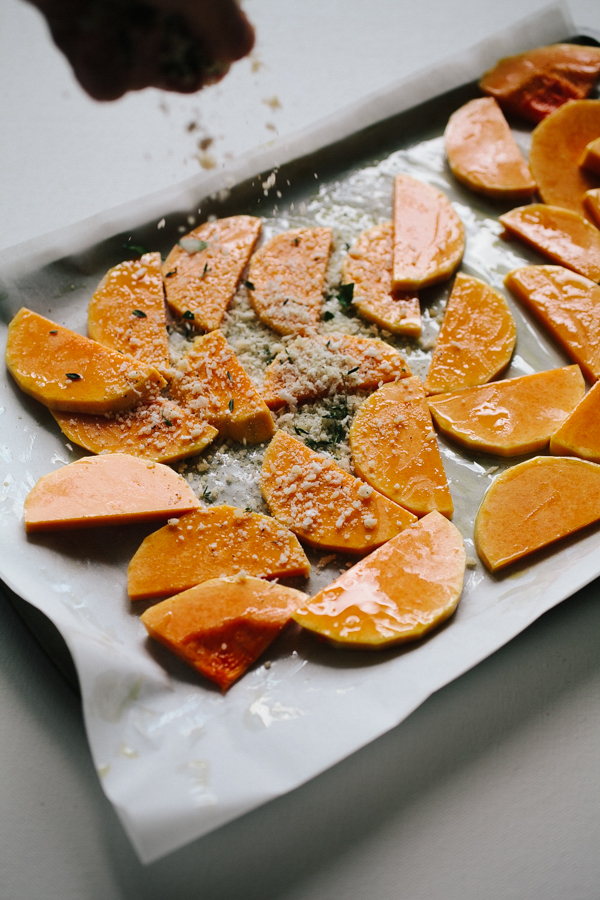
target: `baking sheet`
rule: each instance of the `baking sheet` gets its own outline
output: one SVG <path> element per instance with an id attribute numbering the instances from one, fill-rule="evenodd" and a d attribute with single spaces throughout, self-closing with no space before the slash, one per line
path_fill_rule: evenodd
<path id="1" fill-rule="evenodd" d="M 0 494 L 0 574 L 9 587 L 48 615 L 64 636 L 77 666 L 91 751 L 104 788 L 142 860 L 148 862 L 295 787 L 399 723 L 427 697 L 511 639 L 538 616 L 600 574 L 600 532 L 593 528 L 499 577 L 492 577 L 479 565 L 468 571 L 463 599 L 453 620 L 420 644 L 381 654 L 335 652 L 292 629 L 268 652 L 270 667 L 258 664 L 224 697 L 162 648 L 151 643 L 126 595 L 126 565 L 151 526 L 25 537 L 21 504 L 39 476 L 81 455 L 66 444 L 49 413 L 25 395 L 3 374 L 0 426 L 1 489 Z M 449 113 L 476 93 L 470 82 L 501 55 L 568 36 L 574 29 L 560 6 L 551 8 L 455 60 L 342 114 L 336 121 L 241 162 L 231 173 L 197 181 L 175 191 L 2 254 L 2 329 L 22 304 L 84 333 L 88 299 L 107 268 L 126 257 L 124 242 L 167 251 L 200 204 L 202 215 L 263 211 L 267 234 L 308 223 L 333 225 L 340 259 L 345 245 L 366 227 L 391 215 L 391 183 L 396 172 L 404 171 L 447 191 L 467 229 L 467 248 L 463 269 L 502 289 L 503 273 L 536 257 L 499 239 L 498 209 L 479 201 L 452 182 L 445 165 L 440 135 Z M 479 501 L 501 461 L 489 456 L 472 457 L 441 441 L 456 508 L 455 520 L 473 557 L 472 524 Z M 208 473 L 191 472 L 216 493 L 243 506 L 260 503 L 251 466 L 230 450 L 220 450 Z M 567 362 L 509 297 L 518 326 L 518 345 L 509 375 L 524 374 Z M 449 286 L 425 292 L 426 326 L 421 344 L 400 341 L 415 372 L 423 375 Z M 230 325 L 231 339 L 236 341 L 245 301 L 241 290 Z M 326 569 L 311 577 L 309 591 L 338 574 Z M 336 316 L 327 327 L 356 326 L 329 301 Z M 266 196 L 262 184 L 275 164 L 276 184 Z M 388 115 L 402 111 L 378 125 L 377 114 Z M 516 137 L 526 147 L 529 136 L 523 131 Z"/>

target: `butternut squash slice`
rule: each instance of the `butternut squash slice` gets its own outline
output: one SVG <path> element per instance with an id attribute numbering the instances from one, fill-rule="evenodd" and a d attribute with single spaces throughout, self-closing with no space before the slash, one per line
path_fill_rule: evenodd
<path id="1" fill-rule="evenodd" d="M 166 324 L 166 314 L 160 253 L 146 253 L 137 260 L 126 261 L 108 271 L 92 297 L 88 309 L 88 336 L 110 349 L 127 354 L 138 361 L 162 370 L 169 366 L 169 351 Z"/>
<path id="2" fill-rule="evenodd" d="M 25 528 L 27 532 L 128 524 L 136 522 L 148 522 L 188 512 L 201 505 L 184 479 L 166 466 L 140 459 L 124 453 L 82 458 L 42 477 L 26 497 L 24 507 Z"/>
<path id="3" fill-rule="evenodd" d="M 363 390 L 374 390 L 379 384 L 410 376 L 410 370 L 404 358 L 392 347 L 380 340 L 334 333 L 327 336 L 316 335 L 294 338 L 266 369 L 264 381 L 263 396 L 268 408 L 275 409 L 288 404 L 292 406 L 342 392 L 353 393 Z"/>
<path id="4" fill-rule="evenodd" d="M 385 385 L 371 395 L 360 407 L 351 426 L 349 440 L 356 472 L 373 488 L 418 516 L 436 510 L 451 519 L 453 505 L 424 390 L 419 378 L 412 377 L 401 381 Z"/>
<path id="5" fill-rule="evenodd" d="M 392 275 L 393 241 L 393 223 L 389 222 L 370 229 L 359 236 L 343 263 L 342 278 L 344 284 L 354 283 L 353 303 L 358 313 L 363 319 L 373 322 L 392 333 L 419 336 L 422 328 L 419 300 L 415 292 L 393 292 L 391 287 Z"/>
<path id="6" fill-rule="evenodd" d="M 330 459 L 311 450 L 300 441 L 279 430 L 272 440 L 265 455 L 261 473 L 261 490 L 272 514 L 309 545 L 333 551 L 364 554 L 385 542 L 416 520 L 415 516 L 375 491 L 361 480 L 345 472 Z"/>
<path id="7" fill-rule="evenodd" d="M 141 619 L 150 636 L 161 643 L 205 677 L 219 686 L 224 692 L 257 660 L 289 622 L 294 611 L 306 599 L 306 594 L 291 588 L 250 577 L 213 579 L 159 603 L 144 612 Z"/>
<path id="8" fill-rule="evenodd" d="M 444 434 L 469 449 L 491 453 L 506 457 L 537 451 L 546 447 L 554 432 L 563 425 L 584 395 L 585 385 L 579 366 L 571 366 L 500 381 L 451 393 L 438 395 L 429 399 L 429 406 L 437 428 Z"/>
<path id="9" fill-rule="evenodd" d="M 503 371 L 509 363 L 516 343 L 516 326 L 507 301 L 501 293 L 479 279 L 460 273 L 456 276 L 424 386 L 427 394 L 438 394 L 486 383 Z"/>
<path id="10" fill-rule="evenodd" d="M 485 495 L 476 518 L 474 534 L 477 551 L 487 568 L 493 572 L 575 532 L 600 519 L 600 465 L 576 458 L 536 457 L 508 469 L 495 479 Z"/>
<path id="11" fill-rule="evenodd" d="M 583 202 L 585 192 L 600 185 L 598 177 L 580 167 L 579 162 L 586 145 L 600 134 L 600 100 L 575 100 L 559 108 L 540 123 L 533 131 L 529 163 L 541 197 L 545 203 L 570 209 L 585 217 L 586 212 Z"/>
<path id="12" fill-rule="evenodd" d="M 260 443 L 270 438 L 274 430 L 274 423 L 269 410 L 222 334 L 215 331 L 196 339 L 191 349 L 178 365 L 171 386 L 172 394 L 181 403 L 214 426 L 222 437 L 251 444 Z"/>
<path id="13" fill-rule="evenodd" d="M 229 305 L 260 234 L 262 224 L 259 218 L 243 215 L 239 215 L 204 223 L 182 238 L 169 254 L 163 266 L 167 302 L 175 315 L 203 330 L 210 331 L 218 328 Z"/>
<path id="14" fill-rule="evenodd" d="M 309 577 L 310 564 L 296 537 L 273 518 L 224 505 L 199 509 L 181 516 L 176 524 L 165 526 L 145 539 L 131 560 L 128 570 L 128 593 L 132 601 L 153 599 L 170 595 L 186 590 L 202 582 L 218 577 L 244 574 L 266 578 Z"/>
<path id="15" fill-rule="evenodd" d="M 469 102 L 451 115 L 445 131 L 445 143 L 448 162 L 454 177 L 474 192 L 499 200 L 527 200 L 535 192 L 536 186 L 528 166 L 514 138 L 507 122 L 495 98 L 479 98 Z"/>
<path id="16" fill-rule="evenodd" d="M 156 369 L 139 363 L 51 321 L 23 307 L 9 324 L 6 352 L 7 367 L 23 391 L 53 410 L 81 413 L 100 414 L 115 413 L 154 397 L 167 383 Z"/>
<path id="17" fill-rule="evenodd" d="M 597 175 L 600 175 L 600 138 L 596 138 L 596 139 L 587 144 L 579 160 L 579 165 L 584 168 Z"/>
<path id="18" fill-rule="evenodd" d="M 464 252 L 465 242 L 464 227 L 445 194 L 432 186 L 406 175 L 396 175 L 394 183 L 393 216 L 394 226 L 392 279 L 391 286 L 393 291 L 413 291 L 447 280 L 459 266 Z"/>
<path id="19" fill-rule="evenodd" d="M 600 231 L 577 213 L 560 207 L 543 204 L 532 204 L 511 211 L 499 217 L 501 222 L 509 233 L 516 236 L 554 262 L 572 270 L 596 282 L 600 281 Z"/>
<path id="20" fill-rule="evenodd" d="M 600 188 L 595 188 L 590 190 L 589 190 L 584 194 L 583 203 L 588 219 L 600 228 Z"/>
<path id="21" fill-rule="evenodd" d="M 589 94 L 600 71 L 600 48 L 567 44 L 555 44 L 530 50 L 518 55 L 501 59 L 481 79 L 480 86 L 484 93 L 494 97 L 505 111 L 537 123 L 571 99 L 583 99 Z"/>
<path id="22" fill-rule="evenodd" d="M 517 297 L 541 322 L 559 345 L 575 363 L 579 365 L 588 381 L 594 383 L 600 375 L 600 288 L 594 283 L 580 275 L 558 266 L 527 266 L 515 270 L 506 275 L 505 284 Z"/>
<path id="23" fill-rule="evenodd" d="M 199 420 L 196 414 L 161 396 L 148 403 L 110 416 L 97 416 L 53 411 L 53 416 L 68 439 L 93 453 L 120 452 L 161 463 L 171 463 L 201 453 L 214 439 L 219 432 L 206 421 Z"/>
<path id="24" fill-rule="evenodd" d="M 331 228 L 306 228 L 286 232 L 275 236 L 257 251 L 250 262 L 247 285 L 251 303 L 259 319 L 280 334 L 307 334 L 314 330 L 320 320 L 326 273 L 331 249 L 332 233 Z"/>
<path id="25" fill-rule="evenodd" d="M 352 649 L 384 649 L 408 641 L 417 640 L 438 626 L 455 611 L 462 593 L 466 559 L 463 541 L 458 529 L 438 512 L 431 512 L 354 566 L 296 610 L 292 617 L 297 623 L 338 647 Z"/>
<path id="26" fill-rule="evenodd" d="M 550 438 L 550 453 L 559 456 L 576 456 L 600 464 L 600 383 L 597 382 L 582 399 L 556 432 Z"/>

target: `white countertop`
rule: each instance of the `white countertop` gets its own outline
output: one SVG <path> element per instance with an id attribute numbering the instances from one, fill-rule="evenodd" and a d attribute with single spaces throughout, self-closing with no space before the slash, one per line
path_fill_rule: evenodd
<path id="1" fill-rule="evenodd" d="M 276 900 L 393 900 L 522 900 L 597 900 L 599 894 L 600 780 L 597 761 L 600 742 L 600 589 L 597 582 L 546 615 L 506 647 L 430 699 L 402 725 L 305 786 L 148 867 L 140 866 L 101 788 L 88 751 L 78 700 L 9 606 L 0 605 L 0 900 L 181 900 Z M 97 105 L 83 95 L 46 36 L 37 11 L 16 0 L 0 0 L 0 106 L 3 126 L 0 144 L 0 250 L 182 180 L 198 170 L 198 137 L 214 137 L 208 152 L 221 167 L 237 154 L 316 121 L 349 102 L 453 54 L 546 4 L 539 2 L 424 1 L 411 5 L 383 0 L 306 0 L 301 5 L 279 0 L 250 0 L 244 6 L 257 28 L 258 42 L 251 61 L 239 62 L 222 85 L 188 98 L 148 91 L 110 105 Z M 576 24 L 600 29 L 600 9 L 594 0 L 576 0 L 568 5 Z"/>

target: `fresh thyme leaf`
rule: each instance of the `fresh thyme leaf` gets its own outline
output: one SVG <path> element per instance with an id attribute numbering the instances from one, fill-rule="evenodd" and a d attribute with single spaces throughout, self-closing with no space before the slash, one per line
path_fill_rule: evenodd
<path id="1" fill-rule="evenodd" d="M 81 375 L 77 373 L 66 373 L 66 377 L 71 380 L 73 381 L 77 381 L 82 379 Z"/>
<path id="2" fill-rule="evenodd" d="M 208 263 L 205 263 L 205 265 L 201 276 L 199 277 L 202 279 L 203 279 L 209 270 L 208 269 Z"/>
<path id="3" fill-rule="evenodd" d="M 53 335 L 58 333 L 58 331 L 56 330 L 51 330 L 50 329 L 49 334 L 53 334 Z"/>
<path id="4" fill-rule="evenodd" d="M 231 382 L 232 378 L 232 377 L 229 371 L 227 371 L 227 377 Z"/>
<path id="5" fill-rule="evenodd" d="M 310 433 L 304 429 L 303 429 L 298 426 L 294 426 L 294 431 L 298 434 L 308 435 Z"/>
<path id="6" fill-rule="evenodd" d="M 147 317 L 146 313 L 139 309 L 134 309 L 132 312 L 133 315 L 139 318 L 147 318 Z"/>
<path id="7" fill-rule="evenodd" d="M 140 255 L 143 255 L 149 252 L 144 246 L 130 243 L 126 243 L 122 245 L 123 249 L 129 250 Z"/>
<path id="8" fill-rule="evenodd" d="M 283 302 L 282 306 L 284 306 L 289 302 L 289 298 L 286 298 Z"/>
<path id="9" fill-rule="evenodd" d="M 295 237 L 292 242 L 294 246 L 298 246 L 300 241 L 299 237 Z"/>
<path id="10" fill-rule="evenodd" d="M 323 314 L 323 320 L 325 321 L 329 321 L 333 319 L 334 317 L 334 313 L 328 310 L 326 310 Z"/>
<path id="11" fill-rule="evenodd" d="M 179 241 L 179 245 L 188 253 L 191 254 L 204 251 L 209 246 L 208 242 L 194 238 L 184 238 Z"/>
<path id="12" fill-rule="evenodd" d="M 348 371 L 347 375 L 350 375 L 358 371 L 360 367 L 360 366 L 357 365 L 350 370 Z"/>
<path id="13" fill-rule="evenodd" d="M 245 507 L 244 511 L 248 513 L 252 513 L 253 512 L 253 508 L 251 507 Z"/>
<path id="14" fill-rule="evenodd" d="M 247 280 L 244 283 L 246 288 L 250 289 L 251 290 L 255 290 L 255 286 L 254 285 L 251 281 Z"/>
<path id="15" fill-rule="evenodd" d="M 230 412 L 233 412 L 234 406 L 234 401 L 232 397 L 229 401 L 228 406 Z"/>
<path id="16" fill-rule="evenodd" d="M 182 318 L 188 320 L 194 320 L 195 316 L 193 312 L 189 310 L 187 310 L 182 314 Z"/>
<path id="17" fill-rule="evenodd" d="M 348 283 L 340 286 L 337 298 L 342 310 L 347 311 L 350 309 L 353 302 L 354 287 L 354 283 Z"/>
<path id="18" fill-rule="evenodd" d="M 176 268 L 166 273 L 165 277 L 168 278 L 172 277 L 177 274 L 177 270 Z"/>
<path id="19" fill-rule="evenodd" d="M 212 495 L 209 490 L 207 485 L 203 490 L 202 497 L 202 498 L 208 502 L 212 502 Z"/>

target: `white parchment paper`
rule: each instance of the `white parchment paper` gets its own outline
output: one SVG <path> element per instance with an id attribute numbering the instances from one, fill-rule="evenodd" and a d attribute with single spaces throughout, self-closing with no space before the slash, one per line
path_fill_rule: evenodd
<path id="1" fill-rule="evenodd" d="M 480 564 L 468 570 L 463 598 L 453 619 L 424 642 L 381 654 L 336 652 L 291 629 L 268 652 L 270 667 L 258 664 L 224 696 L 159 646 L 150 641 L 126 595 L 126 565 L 151 526 L 25 537 L 22 521 L 23 498 L 41 475 L 77 457 L 45 409 L 20 393 L 8 375 L 3 372 L 0 405 L 0 575 L 14 591 L 44 612 L 61 631 L 72 653 L 79 676 L 90 747 L 101 781 L 142 861 L 149 862 L 306 781 L 402 721 L 431 694 L 499 648 L 548 609 L 600 574 L 600 534 L 594 528 L 500 577 L 491 577 Z M 24 304 L 85 334 L 87 302 L 100 276 L 92 270 L 65 286 L 43 265 L 81 251 L 125 228 L 133 228 L 177 209 L 188 210 L 231 178 L 236 182 L 347 136 L 357 129 L 476 78 L 500 56 L 563 38 L 575 31 L 562 6 L 553 6 L 456 59 L 342 112 L 338 118 L 260 154 L 241 160 L 230 172 L 193 180 L 174 190 L 1 254 L 0 267 L 4 283 L 2 345 L 8 320 Z M 404 171 L 447 191 L 467 229 L 467 251 L 462 269 L 501 289 L 506 271 L 535 259 L 533 255 L 501 240 L 495 212 L 453 183 L 445 165 L 442 138 L 435 136 L 330 181 L 317 181 L 301 212 L 277 209 L 264 223 L 271 232 L 304 223 L 332 224 L 339 247 L 366 227 L 390 217 L 392 176 Z M 473 520 L 483 493 L 506 463 L 488 456 L 474 457 L 440 442 L 456 508 L 454 520 L 464 536 L 468 554 L 475 557 L 472 539 Z M 511 299 L 518 330 L 518 345 L 510 376 L 565 365 L 566 360 Z M 427 339 L 433 342 L 448 286 L 430 295 L 423 345 L 405 348 L 414 371 L 423 375 L 428 360 Z M 240 490 L 255 490 L 230 459 L 231 498 L 242 506 Z M 308 591 L 335 577 L 332 567 L 310 578 Z M 516 134 L 526 148 L 528 135 Z"/>

